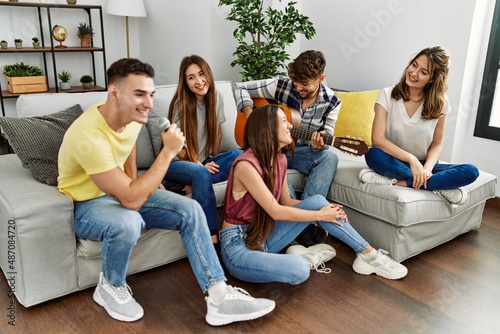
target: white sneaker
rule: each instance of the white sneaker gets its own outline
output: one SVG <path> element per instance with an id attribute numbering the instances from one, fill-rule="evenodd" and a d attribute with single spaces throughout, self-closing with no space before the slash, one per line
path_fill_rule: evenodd
<path id="1" fill-rule="evenodd" d="M 103 273 L 100 273 L 99 280 L 94 293 L 93 298 L 95 302 L 104 308 L 111 317 L 117 320 L 128 322 L 136 321 L 143 317 L 144 313 L 143 309 L 135 300 L 132 296 L 132 292 L 129 286 L 125 284 L 119 287 L 115 287 L 112 285 L 104 278 Z"/>
<path id="2" fill-rule="evenodd" d="M 358 177 L 361 182 L 366 183 L 385 185 L 392 185 L 396 183 L 398 181 L 395 179 L 391 179 L 387 177 L 381 175 L 369 168 L 365 168 L 360 171 Z"/>
<path id="3" fill-rule="evenodd" d="M 465 203 L 468 197 L 468 195 L 464 188 L 456 188 L 458 189 L 442 190 L 435 190 L 434 192 L 438 194 L 447 200 L 451 203 L 460 205 Z"/>
<path id="4" fill-rule="evenodd" d="M 325 268 L 325 263 L 332 259 L 336 256 L 336 251 L 330 244 L 321 243 L 306 248 L 302 245 L 295 245 L 291 246 L 287 249 L 286 254 L 293 254 L 298 255 L 302 257 L 309 262 L 311 270 L 322 273 L 331 273 L 331 268 Z"/>
<path id="5" fill-rule="evenodd" d="M 408 271 L 406 267 L 390 258 L 387 251 L 381 249 L 377 250 L 377 255 L 375 259 L 371 261 L 365 260 L 359 252 L 353 264 L 353 270 L 359 274 L 368 275 L 374 273 L 380 276 L 390 279 L 399 279 L 404 277 L 407 275 Z"/>
<path id="6" fill-rule="evenodd" d="M 210 297 L 206 297 L 207 309 L 206 319 L 207 323 L 213 326 L 219 326 L 228 324 L 239 321 L 245 321 L 255 319 L 270 313 L 275 307 L 275 302 L 271 300 L 263 298 L 253 298 L 245 290 L 236 287 L 228 286 L 228 293 L 219 304 L 215 303 Z"/>

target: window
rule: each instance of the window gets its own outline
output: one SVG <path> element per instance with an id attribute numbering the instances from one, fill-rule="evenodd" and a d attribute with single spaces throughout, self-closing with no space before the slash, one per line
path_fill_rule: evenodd
<path id="1" fill-rule="evenodd" d="M 493 17 L 492 25 L 488 47 L 483 78 L 475 127 L 474 136 L 496 140 L 500 140 L 500 77 L 499 73 L 500 69 L 500 1 L 496 0 L 495 11 Z"/>

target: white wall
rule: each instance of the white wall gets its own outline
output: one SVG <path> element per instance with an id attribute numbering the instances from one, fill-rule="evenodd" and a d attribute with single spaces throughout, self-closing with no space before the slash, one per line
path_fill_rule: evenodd
<path id="1" fill-rule="evenodd" d="M 448 118 L 443 159 L 454 162 L 472 162 L 483 170 L 499 176 L 500 155 L 490 153 L 499 151 L 500 142 L 478 138 L 472 136 L 482 75 L 494 0 L 457 1 L 453 0 L 306 0 L 299 0 L 298 5 L 303 14 L 309 16 L 318 34 L 309 41 L 302 37 L 288 49 L 293 59 L 299 52 L 309 49 L 318 49 L 325 53 L 327 60 L 326 76 L 329 86 L 352 90 L 360 90 L 384 87 L 395 83 L 413 55 L 426 46 L 441 45 L 449 50 L 452 62 L 450 71 L 448 96 L 454 111 Z M 157 73 L 156 84 L 169 84 L 177 82 L 179 64 L 182 57 L 192 54 L 199 54 L 209 62 L 217 80 L 240 81 L 239 69 L 228 66 L 237 45 L 232 36 L 235 24 L 224 19 L 230 8 L 218 6 L 218 0 L 144 0 L 148 18 L 129 18 L 130 30 L 131 56 L 138 57 L 154 66 Z M 124 18 L 104 14 L 104 19 L 107 65 L 126 55 Z M 0 12 L 0 31 L 14 31 L 14 25 L 4 13 Z M 105 0 L 78 0 L 80 4 L 105 4 Z M 278 7 L 284 5 L 276 0 L 266 0 L 267 4 Z M 500 197 L 500 183 L 496 192 Z M 54 0 L 64 4 L 64 0 Z M 0 39 L 5 39 L 0 32 Z M 4 64 L 2 56 L 0 65 Z"/>
<path id="2" fill-rule="evenodd" d="M 489 172 L 500 177 L 500 155 L 498 154 L 500 147 L 500 142 L 473 136 L 477 113 L 484 70 L 484 66 L 487 50 L 495 1 L 482 0 L 476 2 L 476 6 L 474 19 L 471 36 L 483 36 L 486 38 L 471 38 L 471 42 L 467 53 L 467 59 L 464 70 L 465 74 L 460 99 L 460 103 L 458 111 L 458 117 L 455 129 L 453 158 L 458 161 L 469 161 L 474 163 L 481 169 Z M 496 196 L 500 196 L 500 183 L 497 183 L 496 192 Z"/>

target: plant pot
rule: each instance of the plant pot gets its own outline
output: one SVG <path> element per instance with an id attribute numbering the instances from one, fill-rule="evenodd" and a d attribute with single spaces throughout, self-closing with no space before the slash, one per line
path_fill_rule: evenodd
<path id="1" fill-rule="evenodd" d="M 9 2 L 18 2 L 18 0 L 9 0 Z"/>
<path id="2" fill-rule="evenodd" d="M 92 88 L 92 82 L 84 82 L 86 83 L 82 83 L 82 85 L 84 89 L 88 89 Z"/>
<path id="3" fill-rule="evenodd" d="M 75 5 L 77 2 L 77 0 L 67 0 L 67 4 L 71 5 Z"/>
<path id="4" fill-rule="evenodd" d="M 4 43 L 0 43 L 0 47 L 3 49 L 7 49 L 8 47 L 8 43 L 6 42 L 2 42 Z"/>
<path id="5" fill-rule="evenodd" d="M 36 49 L 40 48 L 40 42 L 33 42 L 33 48 Z"/>
<path id="6" fill-rule="evenodd" d="M 7 90 L 11 93 L 17 94 L 18 93 L 23 93 L 46 92 L 47 90 L 47 81 L 46 76 L 35 76 L 13 77 L 5 76 L 7 86 Z"/>
<path id="7" fill-rule="evenodd" d="M 22 42 L 15 42 L 15 48 L 17 49 L 21 49 L 22 47 Z"/>
<path id="8" fill-rule="evenodd" d="M 67 90 L 71 89 L 71 83 L 69 82 L 60 82 L 60 89 L 63 90 Z"/>
<path id="9" fill-rule="evenodd" d="M 91 43 L 92 35 L 90 34 L 88 35 L 84 35 L 84 36 L 80 38 L 81 42 L 81 47 L 87 48 L 91 47 Z"/>

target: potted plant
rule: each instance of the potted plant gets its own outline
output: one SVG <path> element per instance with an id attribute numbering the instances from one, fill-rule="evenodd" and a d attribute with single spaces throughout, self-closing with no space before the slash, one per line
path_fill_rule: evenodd
<path id="1" fill-rule="evenodd" d="M 264 10 L 264 0 L 219 0 L 219 6 L 226 5 L 231 7 L 230 12 L 227 16 L 227 20 L 236 22 L 237 26 L 233 33 L 233 37 L 237 40 L 238 46 L 233 55 L 237 58 L 229 65 L 233 67 L 238 65 L 244 70 L 240 72 L 243 81 L 265 79 L 280 75 L 284 75 L 285 61 L 290 59 L 289 54 L 285 51 L 286 47 L 295 41 L 297 34 L 303 34 L 307 39 L 311 39 L 316 33 L 312 23 L 307 16 L 301 15 L 295 7 L 296 1 L 290 1 L 283 10 L 268 8 Z"/>
<path id="2" fill-rule="evenodd" d="M 71 88 L 71 83 L 68 81 L 70 80 L 72 76 L 70 72 L 68 71 L 64 70 L 59 73 L 58 72 L 58 77 L 61 81 L 60 84 L 60 88 L 63 90 L 67 90 Z"/>
<path id="3" fill-rule="evenodd" d="M 15 48 L 20 49 L 22 48 L 22 44 L 23 40 L 21 39 L 14 39 Z"/>
<path id="4" fill-rule="evenodd" d="M 27 65 L 22 62 L 11 65 L 5 65 L 3 69 L 3 73 L 6 77 L 7 88 L 10 93 L 18 93 L 41 92 L 47 91 L 47 82 L 46 77 L 41 69 L 36 66 Z"/>
<path id="5" fill-rule="evenodd" d="M 39 38 L 35 36 L 35 37 L 32 38 L 33 44 L 33 48 L 37 49 L 41 47 L 40 46 Z"/>
<path id="6" fill-rule="evenodd" d="M 4 40 L 1 40 L 0 43 L 0 47 L 3 49 L 7 49 L 8 47 L 8 42 Z"/>
<path id="7" fill-rule="evenodd" d="M 80 82 L 81 82 L 84 89 L 90 89 L 92 86 L 93 79 L 92 76 L 88 75 L 84 75 L 80 78 Z"/>
<path id="8" fill-rule="evenodd" d="M 94 34 L 94 30 L 91 26 L 84 22 L 80 22 L 78 27 L 77 30 L 77 36 L 80 38 L 81 42 L 81 47 L 90 47 L 91 45 L 91 40 Z"/>

